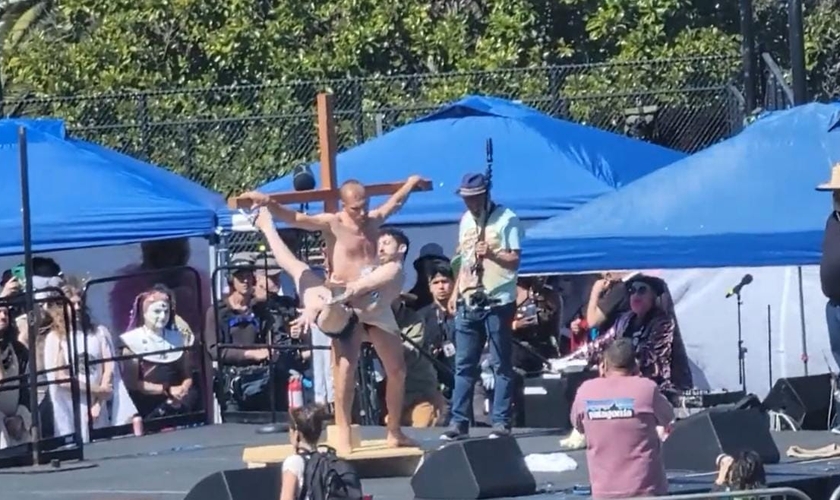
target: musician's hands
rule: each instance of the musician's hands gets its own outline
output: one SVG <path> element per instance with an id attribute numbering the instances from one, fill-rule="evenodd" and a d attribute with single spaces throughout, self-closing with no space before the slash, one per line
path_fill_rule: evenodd
<path id="1" fill-rule="evenodd" d="M 475 248 L 475 254 L 477 258 L 487 258 L 489 254 L 489 247 L 485 241 L 481 241 L 476 243 Z"/>
<path id="2" fill-rule="evenodd" d="M 447 310 L 449 314 L 453 316 L 456 314 L 457 308 L 458 295 L 457 291 L 451 294 L 449 299 L 447 303 Z"/>

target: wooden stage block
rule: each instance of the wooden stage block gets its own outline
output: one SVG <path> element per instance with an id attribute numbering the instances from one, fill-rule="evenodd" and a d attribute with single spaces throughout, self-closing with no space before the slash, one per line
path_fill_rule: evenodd
<path id="1" fill-rule="evenodd" d="M 353 426 L 351 433 L 351 441 L 358 444 L 349 455 L 340 453 L 339 456 L 352 464 L 361 478 L 404 477 L 409 477 L 413 475 L 424 455 L 424 451 L 418 447 L 404 448 L 392 448 L 387 446 L 385 439 L 377 440 L 360 440 L 358 426 Z M 248 468 L 264 467 L 269 464 L 279 463 L 296 452 L 291 444 L 244 448 L 243 460 Z M 324 444 L 328 445 L 331 434 L 329 425 L 327 432 L 327 439 Z"/>

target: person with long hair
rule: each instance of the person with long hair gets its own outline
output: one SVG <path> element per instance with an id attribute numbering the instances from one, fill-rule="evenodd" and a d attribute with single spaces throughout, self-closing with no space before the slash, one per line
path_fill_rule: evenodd
<path id="1" fill-rule="evenodd" d="M 766 484 L 766 473 L 760 455 L 751 449 L 739 453 L 735 456 L 725 455 L 720 455 L 717 460 L 718 474 L 714 484 L 714 491 L 744 491 L 764 488 Z"/>
<path id="2" fill-rule="evenodd" d="M 60 436 L 71 434 L 75 431 L 73 398 L 69 379 L 71 375 L 70 366 L 75 367 L 74 374 L 78 379 L 80 399 L 79 407 L 82 437 L 85 442 L 90 440 L 89 429 L 110 426 L 111 421 L 108 403 L 112 400 L 119 378 L 113 358 L 110 332 L 104 327 L 95 323 L 81 299 L 81 282 L 73 276 L 66 280 L 61 288 L 73 311 L 72 315 L 67 304 L 60 302 L 49 302 L 45 309 L 49 326 L 44 340 L 43 363 L 49 382 L 64 381 L 49 386 L 49 392 L 52 403 L 55 435 Z M 68 326 L 68 321 L 76 322 Z"/>

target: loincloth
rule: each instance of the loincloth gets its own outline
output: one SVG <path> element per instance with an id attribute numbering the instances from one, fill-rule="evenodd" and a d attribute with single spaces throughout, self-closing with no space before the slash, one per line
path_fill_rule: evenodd
<path id="1" fill-rule="evenodd" d="M 344 305 L 352 309 L 358 319 L 358 323 L 368 331 L 372 326 L 378 328 L 388 333 L 399 335 L 401 330 L 397 322 L 392 308 L 389 304 L 385 304 L 380 301 L 380 295 L 377 291 L 354 300 Z M 338 295 L 343 294 L 345 289 L 342 287 L 334 287 L 331 288 Z"/>
<path id="2" fill-rule="evenodd" d="M 389 305 L 388 307 L 376 307 L 372 309 L 364 310 L 354 309 L 359 319 L 359 323 L 368 331 L 372 326 L 380 329 L 387 333 L 399 335 L 401 331 L 392 309 Z"/>

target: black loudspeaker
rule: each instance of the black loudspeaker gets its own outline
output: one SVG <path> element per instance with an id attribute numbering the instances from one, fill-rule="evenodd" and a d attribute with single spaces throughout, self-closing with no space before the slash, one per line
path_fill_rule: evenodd
<path id="1" fill-rule="evenodd" d="M 663 460 L 667 470 L 676 470 L 700 472 L 716 470 L 716 458 L 723 453 L 734 456 L 742 451 L 752 450 L 759 454 L 764 464 L 774 464 L 779 462 L 780 454 L 769 429 L 769 416 L 758 409 L 749 409 L 713 408 L 693 415 L 685 419 L 676 422 L 670 435 L 663 443 Z"/>
<path id="2" fill-rule="evenodd" d="M 522 451 L 513 437 L 472 439 L 450 443 L 426 455 L 411 480 L 411 484 L 415 497 L 419 499 L 438 500 L 458 499 L 463 500 L 509 497 L 530 495 L 536 493 L 536 480 L 526 466 Z M 458 481 L 450 481 L 445 478 L 458 478 Z"/>
<path id="3" fill-rule="evenodd" d="M 778 379 L 763 402 L 765 409 L 785 413 L 803 430 L 827 430 L 830 426 L 830 409 L 832 405 L 832 389 L 831 374 L 821 374 L 819 375 L 785 378 Z"/>
<path id="4" fill-rule="evenodd" d="M 522 427 L 535 429 L 540 428 L 554 428 L 566 430 L 571 430 L 572 426 L 570 418 L 571 407 L 578 389 L 584 381 L 598 376 L 597 372 L 587 370 L 582 372 L 573 372 L 556 378 L 549 375 L 536 378 L 528 378 L 524 379 L 523 396 L 523 410 Z"/>
<path id="5" fill-rule="evenodd" d="M 184 500 L 276 500 L 280 498 L 282 465 L 278 464 L 260 468 L 229 470 L 214 473 L 202 479 L 189 491 Z"/>

